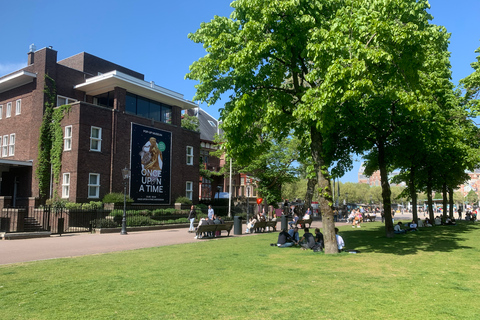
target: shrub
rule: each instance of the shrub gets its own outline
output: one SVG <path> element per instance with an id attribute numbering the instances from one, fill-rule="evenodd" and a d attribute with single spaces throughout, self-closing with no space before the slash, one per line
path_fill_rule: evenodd
<path id="1" fill-rule="evenodd" d="M 158 223 L 148 217 L 142 216 L 132 216 L 127 219 L 127 226 L 144 226 L 155 225 Z"/>
<path id="2" fill-rule="evenodd" d="M 65 208 L 71 210 L 78 210 L 82 209 L 82 204 L 80 203 L 68 202 L 65 204 Z"/>
<path id="3" fill-rule="evenodd" d="M 86 203 L 82 204 L 82 209 L 85 210 L 91 210 L 102 209 L 103 207 L 103 206 L 102 202 L 98 201 L 97 202 L 93 201 L 88 202 L 90 203 Z"/>
<path id="4" fill-rule="evenodd" d="M 99 228 L 114 228 L 119 227 L 119 224 L 115 221 L 111 219 L 99 219 L 94 221 L 94 227 Z"/>
<path id="5" fill-rule="evenodd" d="M 188 198 L 183 196 L 179 197 L 175 200 L 175 203 L 179 203 L 187 205 L 192 205 L 192 201 Z"/>
<path id="6" fill-rule="evenodd" d="M 124 202 L 124 194 L 122 193 L 109 193 L 104 196 L 102 200 L 103 203 L 117 203 L 119 204 Z M 128 203 L 132 203 L 135 201 L 132 199 L 127 195 L 126 198 L 126 202 Z"/>

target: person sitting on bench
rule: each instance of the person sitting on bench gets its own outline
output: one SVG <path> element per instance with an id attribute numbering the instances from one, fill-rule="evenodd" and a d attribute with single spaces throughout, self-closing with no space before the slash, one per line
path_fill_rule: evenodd
<path id="1" fill-rule="evenodd" d="M 288 223 L 291 229 L 293 229 L 295 227 L 296 223 L 297 222 L 299 218 L 297 214 L 294 214 L 294 216 L 293 221 L 292 221 Z"/>

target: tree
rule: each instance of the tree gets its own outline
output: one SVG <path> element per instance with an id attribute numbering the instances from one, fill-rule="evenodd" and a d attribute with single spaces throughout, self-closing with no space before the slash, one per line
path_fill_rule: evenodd
<path id="1" fill-rule="evenodd" d="M 182 127 L 189 130 L 196 131 L 198 132 L 199 130 L 199 119 L 195 116 L 191 116 L 186 113 L 185 112 L 182 116 L 181 123 Z"/>

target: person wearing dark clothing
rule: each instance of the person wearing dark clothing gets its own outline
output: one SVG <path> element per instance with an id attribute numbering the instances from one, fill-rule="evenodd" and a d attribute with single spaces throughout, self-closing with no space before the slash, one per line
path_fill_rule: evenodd
<path id="1" fill-rule="evenodd" d="M 281 248 L 289 247 L 293 245 L 293 240 L 288 233 L 286 229 L 283 229 L 279 234 L 278 238 L 277 243 L 276 245 Z M 272 242 L 271 246 L 275 246 L 274 242 L 273 244 Z"/>
<path id="2" fill-rule="evenodd" d="M 324 245 L 324 237 L 322 233 L 321 233 L 319 228 L 316 228 L 315 231 L 315 240 L 316 244 L 320 246 L 323 251 Z"/>
<path id="3" fill-rule="evenodd" d="M 309 232 L 309 228 L 305 228 L 304 231 L 305 232 L 303 236 L 300 240 L 301 245 L 303 250 L 312 249 L 315 245 L 315 237 Z"/>
<path id="4" fill-rule="evenodd" d="M 194 222 L 196 218 L 196 212 L 194 207 L 192 204 L 191 209 L 188 218 L 190 222 L 190 225 L 189 232 L 193 232 L 195 231 L 194 226 Z"/>

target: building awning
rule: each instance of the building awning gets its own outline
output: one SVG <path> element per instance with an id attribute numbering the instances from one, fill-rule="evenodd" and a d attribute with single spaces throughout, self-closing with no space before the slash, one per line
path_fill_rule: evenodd
<path id="1" fill-rule="evenodd" d="M 10 168 L 15 167 L 31 167 L 33 166 L 33 162 L 32 160 L 28 161 L 22 161 L 12 160 L 0 159 L 0 172 L 4 172 L 9 171 Z"/>
<path id="2" fill-rule="evenodd" d="M 34 81 L 33 80 L 38 76 L 34 73 L 28 72 L 24 70 L 20 70 L 20 71 L 15 72 L 2 78 L 0 78 L 0 93 L 2 93 L 7 91 L 24 85 Z"/>
<path id="3" fill-rule="evenodd" d="M 183 109 L 189 109 L 198 107 L 198 105 L 191 101 L 184 99 L 182 94 L 170 90 L 157 85 L 153 82 L 148 82 L 115 70 L 110 72 L 86 79 L 85 83 L 82 83 L 74 86 L 75 89 L 83 91 L 88 95 L 94 96 L 108 92 L 113 91 L 115 87 L 120 87 L 125 89 L 129 92 L 143 97 L 170 105 L 177 106 Z"/>

